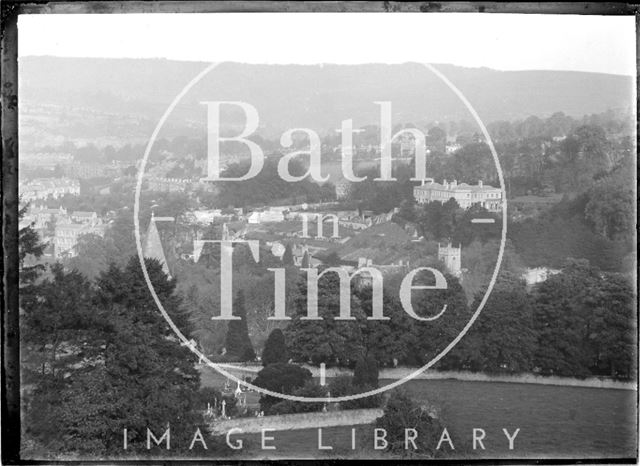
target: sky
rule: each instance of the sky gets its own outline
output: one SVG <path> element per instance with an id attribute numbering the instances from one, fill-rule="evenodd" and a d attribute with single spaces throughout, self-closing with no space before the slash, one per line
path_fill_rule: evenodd
<path id="1" fill-rule="evenodd" d="M 44 55 L 76 57 L 159 58 L 204 62 L 232 61 L 250 63 L 304 64 L 335 63 L 341 64 L 422 62 L 451 64 L 472 67 L 486 67 L 501 70 L 570 70 L 632 75 L 636 74 L 635 18 L 630 16 L 542 15 L 467 13 L 395 13 L 213 13 L 209 14 L 79 14 L 21 15 L 18 20 L 19 40 L 19 56 Z"/>

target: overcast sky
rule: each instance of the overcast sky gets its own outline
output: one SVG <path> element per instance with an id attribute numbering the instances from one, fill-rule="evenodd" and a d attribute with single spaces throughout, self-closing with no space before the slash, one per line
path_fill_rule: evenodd
<path id="1" fill-rule="evenodd" d="M 215 13 L 217 14 L 23 15 L 19 17 L 19 54 L 85 57 L 156 57 L 194 61 L 232 61 L 252 63 L 400 63 L 410 61 L 453 64 L 472 67 L 484 66 L 501 70 L 545 69 L 587 71 L 635 75 L 635 22 L 632 16 L 524 15 L 463 13 L 459 14 L 305 13 Z"/>

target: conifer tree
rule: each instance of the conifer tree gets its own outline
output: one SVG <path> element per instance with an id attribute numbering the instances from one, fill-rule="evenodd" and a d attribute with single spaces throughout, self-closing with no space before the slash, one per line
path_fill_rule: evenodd
<path id="1" fill-rule="evenodd" d="M 282 257 L 282 261 L 285 266 L 294 265 L 294 261 L 291 244 L 287 244 L 283 255 Z"/>
<path id="2" fill-rule="evenodd" d="M 284 363 L 288 362 L 289 357 L 285 342 L 284 334 L 280 328 L 276 328 L 268 335 L 262 355 L 262 362 L 263 366 L 276 363 Z"/>
<path id="3" fill-rule="evenodd" d="M 247 361 L 255 359 L 255 353 L 249 336 L 247 322 L 244 293 L 241 289 L 237 294 L 233 304 L 233 313 L 241 319 L 237 320 L 233 320 L 229 321 L 225 342 L 226 354 L 231 358 L 243 361 Z"/>
<path id="4" fill-rule="evenodd" d="M 305 251 L 301 263 L 301 268 L 309 268 L 311 267 L 310 258 L 308 251 Z"/>

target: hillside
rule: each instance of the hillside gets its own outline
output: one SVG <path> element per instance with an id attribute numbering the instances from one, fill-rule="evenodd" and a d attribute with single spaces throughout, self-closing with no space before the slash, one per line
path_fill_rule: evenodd
<path id="1" fill-rule="evenodd" d="M 205 116 L 202 100 L 243 100 L 257 107 L 261 121 L 260 131 L 267 136 L 279 135 L 285 129 L 303 126 L 312 128 L 321 133 L 337 129 L 342 119 L 353 118 L 355 127 L 378 122 L 378 107 L 373 101 L 392 100 L 394 122 L 413 122 L 417 124 L 435 120 L 471 120 L 470 115 L 452 92 L 426 68 L 416 62 L 397 65 L 255 65 L 223 62 L 188 94 L 175 113 L 176 124 L 202 126 Z M 25 57 L 20 60 L 20 99 L 25 104 L 88 108 L 94 111 L 120 115 L 134 115 L 156 122 L 173 97 L 207 64 L 156 59 L 122 59 Z M 465 68 L 449 65 L 436 66 L 461 90 L 486 122 L 522 118 L 532 115 L 547 116 L 557 111 L 577 117 L 614 108 L 627 108 L 632 102 L 633 79 L 627 76 L 565 71 L 498 71 L 485 68 Z"/>

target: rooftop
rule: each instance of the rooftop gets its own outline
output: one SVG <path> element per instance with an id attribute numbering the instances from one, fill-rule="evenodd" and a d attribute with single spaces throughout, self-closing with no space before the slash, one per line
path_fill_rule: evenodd
<path id="1" fill-rule="evenodd" d="M 500 189 L 490 185 L 484 184 L 480 184 L 472 185 L 465 183 L 456 183 L 455 180 L 452 184 L 445 181 L 444 180 L 442 184 L 432 181 L 416 187 L 418 189 L 427 190 L 436 189 L 440 190 L 457 191 L 462 191 L 479 192 Z"/>

